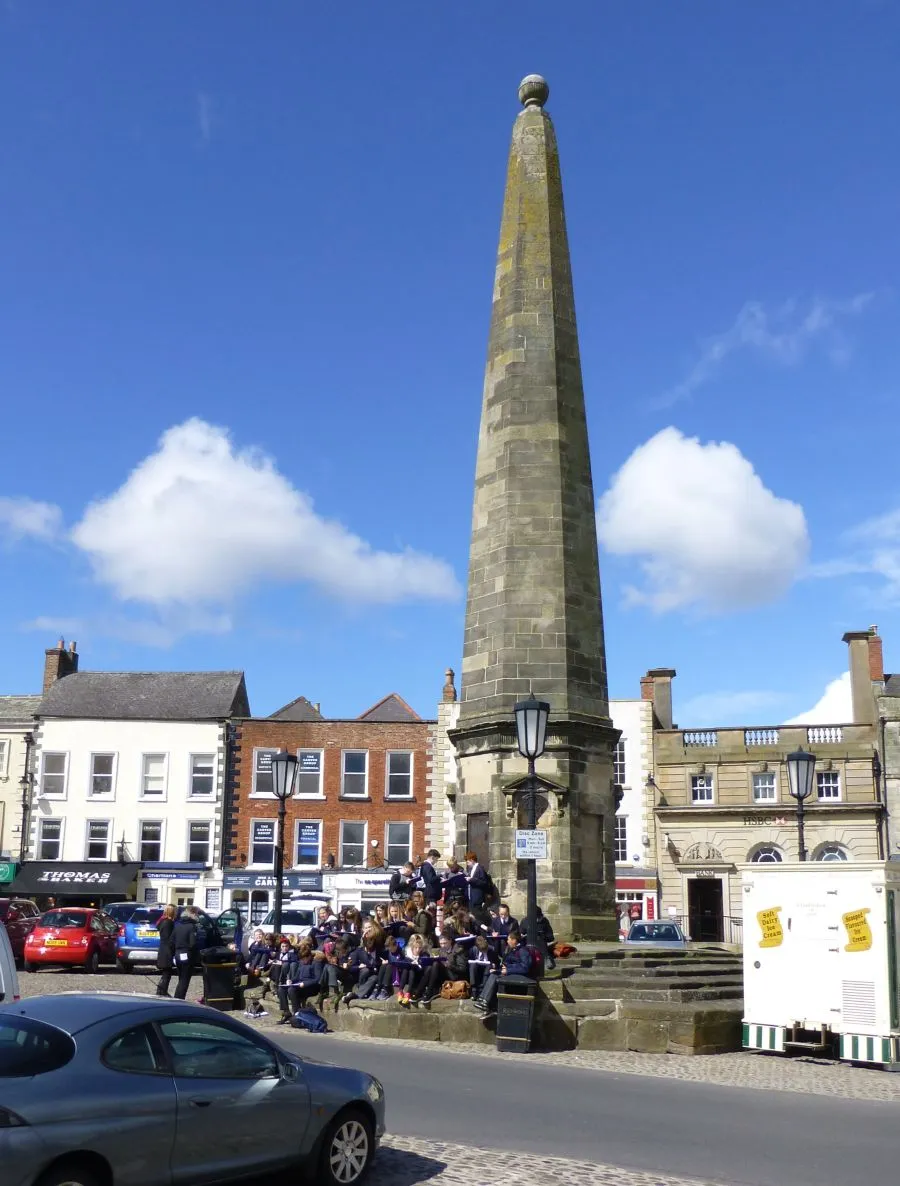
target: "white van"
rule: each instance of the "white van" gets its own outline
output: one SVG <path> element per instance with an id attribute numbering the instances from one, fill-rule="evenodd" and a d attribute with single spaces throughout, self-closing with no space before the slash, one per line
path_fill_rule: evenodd
<path id="1" fill-rule="evenodd" d="M 325 894 L 308 894 L 291 898 L 282 907 L 281 933 L 291 934 L 297 939 L 305 938 L 316 924 L 318 909 L 329 904 L 330 899 Z M 242 952 L 246 958 L 255 931 L 260 930 L 270 936 L 274 934 L 274 922 L 275 912 L 271 909 L 259 924 L 245 926 L 242 939 Z"/>
<path id="2" fill-rule="evenodd" d="M 18 976 L 13 953 L 9 938 L 4 925 L 0 922 L 0 1004 L 11 1004 L 20 1001 Z"/>

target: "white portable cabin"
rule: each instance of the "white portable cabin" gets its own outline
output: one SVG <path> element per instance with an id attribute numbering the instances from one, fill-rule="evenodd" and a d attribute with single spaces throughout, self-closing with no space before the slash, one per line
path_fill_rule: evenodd
<path id="1" fill-rule="evenodd" d="M 900 861 L 870 862 L 832 862 L 742 865 L 744 1000 L 743 1047 L 771 1051 L 831 1049 L 843 1060 L 890 1065 L 900 1062 L 900 998 L 898 992 L 898 936 L 900 932 Z"/>

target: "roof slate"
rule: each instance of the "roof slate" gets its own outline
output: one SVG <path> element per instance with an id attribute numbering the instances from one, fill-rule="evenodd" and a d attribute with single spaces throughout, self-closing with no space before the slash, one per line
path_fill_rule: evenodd
<path id="1" fill-rule="evenodd" d="M 239 671 L 223 672 L 164 672 L 120 673 L 92 672 L 74 673 L 58 680 L 39 703 L 37 716 L 85 719 L 138 720 L 215 720 L 235 716 L 249 716 L 249 706 L 243 673 Z"/>
<path id="2" fill-rule="evenodd" d="M 422 718 L 396 693 L 391 693 L 362 714 L 358 719 L 364 721 L 391 723 L 420 722 Z"/>
<path id="3" fill-rule="evenodd" d="M 297 722 L 320 721 L 324 719 L 320 711 L 305 696 L 300 696 L 270 715 L 270 719 L 274 719 Z"/>
<path id="4" fill-rule="evenodd" d="M 39 695 L 27 695 L 23 696 L 0 696 L 0 721 L 13 722 L 29 722 L 36 712 L 41 700 Z"/>

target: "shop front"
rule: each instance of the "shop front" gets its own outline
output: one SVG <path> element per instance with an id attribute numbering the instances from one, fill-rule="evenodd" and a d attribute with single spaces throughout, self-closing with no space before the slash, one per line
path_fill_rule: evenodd
<path id="1" fill-rule="evenodd" d="M 274 907 L 276 879 L 271 872 L 260 872 L 249 870 L 225 870 L 222 876 L 223 908 L 236 908 L 252 926 L 259 925 L 269 911 Z M 283 879 L 285 899 L 305 893 L 321 895 L 323 890 L 323 875 L 318 872 L 307 872 L 285 871 Z"/>
<path id="2" fill-rule="evenodd" d="M 58 904 L 99 907 L 115 901 L 136 900 L 137 879 L 141 866 L 136 862 L 95 862 L 31 861 L 22 864 L 7 891 L 11 894 L 34 899 L 43 910 Z"/>
<path id="3" fill-rule="evenodd" d="M 616 906 L 620 934 L 624 934 L 631 922 L 642 920 L 652 920 L 658 917 L 659 909 L 659 886 L 656 869 L 631 868 L 617 870 L 616 881 Z"/>
<path id="4" fill-rule="evenodd" d="M 389 901 L 389 890 L 391 875 L 388 871 L 375 873 L 330 871 L 325 873 L 323 880 L 325 892 L 330 895 L 333 909 L 337 912 L 343 908 L 351 906 L 364 912 L 372 912 L 377 904 Z"/>
<path id="5" fill-rule="evenodd" d="M 177 906 L 194 905 L 205 907 L 206 903 L 200 900 L 199 885 L 208 869 L 203 863 L 188 862 L 180 863 L 143 862 L 138 882 L 138 900 L 147 904 L 173 904 Z"/>
<path id="6" fill-rule="evenodd" d="M 15 880 L 18 867 L 17 863 L 13 861 L 0 861 L 0 895 L 6 894 L 9 885 Z"/>

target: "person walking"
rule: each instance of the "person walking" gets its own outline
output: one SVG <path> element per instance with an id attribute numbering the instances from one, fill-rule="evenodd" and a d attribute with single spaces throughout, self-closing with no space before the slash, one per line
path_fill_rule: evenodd
<path id="1" fill-rule="evenodd" d="M 156 964 L 158 970 L 161 974 L 157 985 L 156 996 L 169 997 L 169 987 L 172 977 L 174 958 L 174 950 L 173 933 L 175 925 L 176 909 L 174 905 L 170 904 L 165 907 L 162 915 L 157 924 L 157 930 L 159 934 L 159 947 Z"/>
<path id="2" fill-rule="evenodd" d="M 172 938 L 173 942 L 175 967 L 178 973 L 178 981 L 174 994 L 177 999 L 185 1000 L 197 957 L 198 938 L 197 911 L 193 906 L 186 906 L 174 926 Z"/>

